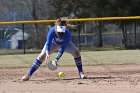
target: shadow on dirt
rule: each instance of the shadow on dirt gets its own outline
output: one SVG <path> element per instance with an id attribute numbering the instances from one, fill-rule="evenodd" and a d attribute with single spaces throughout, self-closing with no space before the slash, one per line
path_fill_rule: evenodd
<path id="1" fill-rule="evenodd" d="M 92 76 L 85 78 L 87 79 L 74 78 L 54 78 L 41 80 L 40 79 L 32 80 L 32 79 L 28 81 L 33 82 L 41 82 L 46 83 L 48 81 L 64 81 L 62 80 L 67 81 L 80 80 L 99 80 L 103 79 L 101 80 L 111 79 L 115 79 L 116 77 L 107 76 L 105 77 L 106 76 L 102 77 L 90 77 Z M 22 81 L 18 79 L 17 81 L 12 81 L 15 82 L 20 82 Z"/>
<path id="2" fill-rule="evenodd" d="M 114 79 L 115 77 L 108 76 L 106 77 L 88 77 L 85 79 L 83 80 L 91 79 Z M 65 80 L 72 80 L 79 79 L 80 80 L 80 78 L 68 78 L 66 79 L 62 79 Z M 84 79 L 81 79 L 82 80 Z"/>

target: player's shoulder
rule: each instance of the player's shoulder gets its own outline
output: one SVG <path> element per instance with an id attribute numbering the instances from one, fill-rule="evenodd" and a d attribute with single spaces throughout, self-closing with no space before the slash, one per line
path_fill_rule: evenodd
<path id="1" fill-rule="evenodd" d="M 50 28 L 50 31 L 55 31 L 55 26 L 54 26 Z"/>
<path id="2" fill-rule="evenodd" d="M 70 28 L 66 28 L 66 33 L 71 34 L 70 30 L 68 29 Z"/>
<path id="3" fill-rule="evenodd" d="M 52 34 L 55 32 L 55 27 L 54 26 L 50 28 L 49 33 Z"/>

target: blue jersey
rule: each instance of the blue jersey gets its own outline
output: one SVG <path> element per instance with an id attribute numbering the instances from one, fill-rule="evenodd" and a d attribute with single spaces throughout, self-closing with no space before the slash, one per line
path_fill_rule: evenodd
<path id="1" fill-rule="evenodd" d="M 63 53 L 67 45 L 71 40 L 71 34 L 69 30 L 70 29 L 66 29 L 65 33 L 60 37 L 58 37 L 55 31 L 55 27 L 52 27 L 48 33 L 46 43 L 46 50 L 49 51 L 50 51 L 50 47 L 52 42 L 58 45 L 60 45 L 60 47 L 58 51 L 62 53 Z"/>

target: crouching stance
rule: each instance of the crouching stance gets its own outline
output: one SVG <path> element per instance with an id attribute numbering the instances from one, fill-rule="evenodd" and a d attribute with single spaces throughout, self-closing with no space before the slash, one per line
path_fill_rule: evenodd
<path id="1" fill-rule="evenodd" d="M 55 70 L 57 69 L 57 65 L 58 61 L 63 54 L 64 51 L 70 53 L 74 58 L 76 65 L 77 66 L 80 78 L 82 79 L 86 78 L 86 77 L 83 72 L 82 65 L 81 55 L 80 54 L 78 50 L 74 44 L 72 43 L 71 38 L 71 34 L 67 26 L 67 20 L 65 18 L 61 18 L 57 20 L 54 27 L 52 27 L 48 33 L 46 42 L 43 49 L 42 48 L 42 52 L 39 55 L 35 60 L 32 65 L 27 75 L 26 75 L 22 77 L 22 81 L 26 81 L 29 80 L 32 75 L 39 67 L 42 63 L 44 61 L 49 59 L 51 53 L 56 52 L 54 51 L 58 50 L 58 52 L 54 61 L 51 61 L 47 63 L 50 70 Z"/>

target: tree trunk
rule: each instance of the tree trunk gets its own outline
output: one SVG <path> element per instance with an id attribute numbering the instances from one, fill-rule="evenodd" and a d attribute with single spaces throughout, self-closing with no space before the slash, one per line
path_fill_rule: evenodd
<path id="1" fill-rule="evenodd" d="M 123 32 L 122 44 L 125 46 L 123 47 L 127 47 L 127 34 L 126 25 L 123 21 L 122 26 L 122 34 Z"/>
<path id="2" fill-rule="evenodd" d="M 95 45 L 96 43 L 96 47 L 103 47 L 102 34 L 102 26 L 103 28 L 102 22 L 96 22 L 96 30 L 95 37 L 96 35 L 96 40 Z"/>

